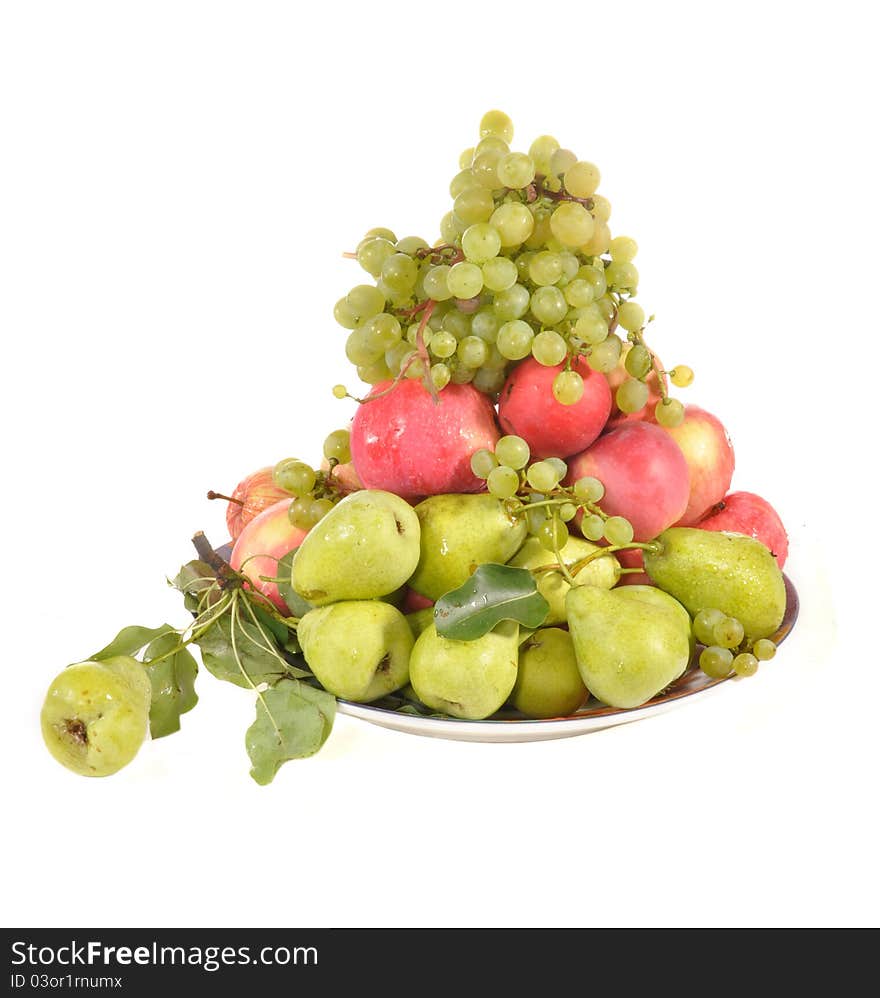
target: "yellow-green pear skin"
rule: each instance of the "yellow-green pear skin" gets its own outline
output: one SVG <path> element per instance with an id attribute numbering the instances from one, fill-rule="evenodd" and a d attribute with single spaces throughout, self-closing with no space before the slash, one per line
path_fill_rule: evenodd
<path id="1" fill-rule="evenodd" d="M 311 610 L 298 622 L 297 635 L 306 661 L 323 687 L 338 697 L 357 702 L 370 702 L 405 686 L 409 679 L 409 662 L 414 640 L 405 616 L 394 606 L 379 600 L 340 602 Z"/>
<path id="2" fill-rule="evenodd" d="M 503 706 L 513 689 L 518 670 L 518 624 L 504 620 L 483 637 L 468 641 L 447 639 L 438 634 L 434 625 L 427 628 L 414 643 L 410 663 L 410 681 L 418 699 L 432 709 L 460 719 L 478 720 L 489 717 Z"/>
<path id="3" fill-rule="evenodd" d="M 525 517 L 511 515 L 500 500 L 488 494 L 445 494 L 428 497 L 414 508 L 421 525 L 420 554 L 417 567 L 409 583 L 410 587 L 423 596 L 435 600 L 462 585 L 479 565 L 485 563 L 506 563 L 518 550 L 527 536 Z"/>
<path id="4" fill-rule="evenodd" d="M 644 704 L 682 674 L 690 661 L 689 631 L 673 610 L 646 602 L 625 597 L 617 590 L 609 591 L 590 586 L 571 588 L 566 598 L 568 623 L 581 676 L 588 690 L 603 703 L 616 708 L 633 708 Z"/>
<path id="5" fill-rule="evenodd" d="M 333 507 L 306 536 L 293 559 L 292 584 L 298 594 L 316 607 L 343 600 L 363 600 L 380 598 L 392 593 L 406 582 L 419 562 L 420 522 L 411 505 L 392 493 L 379 490 L 361 490 L 350 494 Z"/>
<path id="6" fill-rule="evenodd" d="M 635 584 L 617 587 L 614 591 L 625 598 L 639 600 L 670 609 L 676 614 L 688 631 L 691 651 L 693 657 L 696 645 L 696 640 L 693 628 L 693 622 L 686 608 L 672 596 L 657 587 L 645 584 Z"/>
<path id="7" fill-rule="evenodd" d="M 534 572 L 538 590 L 549 603 L 549 611 L 544 625 L 562 624 L 566 621 L 565 598 L 570 586 L 561 571 Z M 610 553 L 596 558 L 581 569 L 574 578 L 579 585 L 593 585 L 608 589 L 616 585 L 620 578 L 620 562 Z M 557 564 L 555 554 L 545 548 L 537 537 L 528 537 L 520 549 L 508 563 L 512 566 L 526 568 L 532 571 L 541 567 Z M 600 548 L 597 544 L 572 536 L 559 551 L 566 566 L 571 566 Z"/>
<path id="8" fill-rule="evenodd" d="M 428 607 L 423 609 L 406 614 L 406 618 L 415 639 L 419 637 L 421 633 L 434 623 L 434 611 L 433 607 Z"/>
<path id="9" fill-rule="evenodd" d="M 572 640 L 568 632 L 562 628 L 544 627 L 534 631 L 520 647 L 517 679 L 511 695 L 511 705 L 529 718 L 540 719 L 569 716 L 584 704 L 589 695 L 581 677 Z"/>
<path id="10" fill-rule="evenodd" d="M 655 540 L 657 550 L 647 549 L 643 552 L 645 571 L 658 587 L 676 598 L 694 616 L 702 609 L 717 609 L 739 620 L 743 626 L 746 638 L 752 641 L 773 635 L 781 625 L 786 610 L 786 596 L 784 579 L 774 556 L 766 546 L 754 538 L 741 534 L 703 530 L 696 528 L 674 527 L 662 532 Z"/>

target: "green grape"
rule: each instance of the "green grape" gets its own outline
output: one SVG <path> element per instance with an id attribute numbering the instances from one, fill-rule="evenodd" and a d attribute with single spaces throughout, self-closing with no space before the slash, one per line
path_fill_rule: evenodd
<path id="1" fill-rule="evenodd" d="M 529 238 L 524 242 L 527 249 L 553 252 L 551 245 L 553 238 L 550 228 L 549 219 L 549 215 L 537 210 L 535 216 L 535 226 Z"/>
<path id="2" fill-rule="evenodd" d="M 499 157 L 509 152 L 510 148 L 508 142 L 498 135 L 487 135 L 480 139 L 480 140 L 474 148 L 474 159 L 482 155 L 489 153 L 497 154 Z"/>
<path id="3" fill-rule="evenodd" d="M 606 269 L 605 273 L 608 286 L 620 293 L 626 293 L 633 294 L 637 290 L 639 277 L 637 268 L 631 262 L 612 262 Z"/>
<path id="4" fill-rule="evenodd" d="M 362 268 L 376 279 L 381 273 L 382 267 L 386 259 L 395 253 L 394 241 L 379 236 L 367 238 L 360 243 L 356 253 L 357 261 Z"/>
<path id="5" fill-rule="evenodd" d="M 454 212 L 450 211 L 444 215 L 441 220 L 440 227 L 441 238 L 444 243 L 452 244 L 462 234 L 466 227 L 460 224 L 456 218 Z"/>
<path id="6" fill-rule="evenodd" d="M 470 147 L 464 150 L 463 150 L 459 157 L 459 165 L 460 169 L 464 169 L 470 166 L 472 162 L 474 154 L 474 147 Z"/>
<path id="7" fill-rule="evenodd" d="M 534 333 L 530 325 L 521 319 L 516 319 L 505 323 L 499 328 L 496 344 L 498 349 L 502 356 L 509 360 L 521 360 L 530 354 Z"/>
<path id="8" fill-rule="evenodd" d="M 611 258 L 614 263 L 631 263 L 637 254 L 638 246 L 635 240 L 626 236 L 619 236 L 611 240 L 610 247 L 609 247 Z"/>
<path id="9" fill-rule="evenodd" d="M 506 374 L 504 370 L 490 367 L 483 365 L 475 374 L 472 382 L 475 388 L 484 393 L 489 395 L 496 394 L 502 389 L 506 379 Z"/>
<path id="10" fill-rule="evenodd" d="M 559 253 L 559 257 L 562 263 L 562 276 L 559 282 L 559 286 L 567 286 L 570 282 L 574 280 L 580 268 L 580 263 L 578 257 L 573 253 L 563 249 Z"/>
<path id="11" fill-rule="evenodd" d="M 643 344 L 635 343 L 629 350 L 626 355 L 624 362 L 625 369 L 633 378 L 644 378 L 652 368 L 653 360 L 651 353 Z"/>
<path id="12" fill-rule="evenodd" d="M 487 289 L 494 292 L 504 291 L 511 287 L 517 282 L 518 274 L 517 265 L 511 260 L 505 257 L 496 257 L 482 264 L 483 280 L 484 284 Z"/>
<path id="13" fill-rule="evenodd" d="M 610 295 L 605 294 L 594 303 L 598 312 L 605 320 L 609 325 L 616 313 L 616 304 L 614 300 Z"/>
<path id="14" fill-rule="evenodd" d="M 607 223 L 611 215 L 611 203 L 603 196 L 594 193 L 591 198 L 593 204 L 592 213 L 597 222 Z"/>
<path id="15" fill-rule="evenodd" d="M 275 464 L 272 474 L 273 483 L 280 488 L 286 491 L 291 491 L 288 487 L 288 483 L 287 472 L 290 467 L 300 464 L 299 459 L 293 458 L 285 458 Z"/>
<path id="16" fill-rule="evenodd" d="M 604 486 L 601 481 L 592 476 L 583 476 L 575 481 L 574 486 L 574 492 L 577 498 L 585 502 L 596 503 L 602 499 L 605 493 Z"/>
<path id="17" fill-rule="evenodd" d="M 531 465 L 527 471 L 527 481 L 534 488 L 543 492 L 547 492 L 555 488 L 559 481 L 558 469 L 548 461 L 542 460 Z"/>
<path id="18" fill-rule="evenodd" d="M 451 381 L 456 384 L 464 384 L 472 382 L 476 374 L 475 370 L 459 363 L 455 367 L 451 369 Z"/>
<path id="19" fill-rule="evenodd" d="M 347 429 L 342 429 L 331 432 L 324 441 L 323 448 L 324 457 L 328 460 L 335 460 L 342 464 L 348 463 L 351 459 L 350 442 L 350 433 Z"/>
<path id="20" fill-rule="evenodd" d="M 753 655 L 760 661 L 766 661 L 772 659 L 776 653 L 776 645 L 771 639 L 763 638 L 756 641 L 752 648 Z"/>
<path id="21" fill-rule="evenodd" d="M 491 215 L 489 221 L 499 234 L 502 247 L 517 246 L 524 242 L 532 235 L 535 225 L 535 218 L 529 208 L 519 202 L 509 202 L 500 205 Z"/>
<path id="22" fill-rule="evenodd" d="M 615 334 L 609 333 L 604 340 L 591 348 L 591 352 L 587 359 L 590 367 L 597 372 L 608 373 L 616 367 L 620 357 L 621 347 L 621 341 Z"/>
<path id="23" fill-rule="evenodd" d="M 536 172 L 546 175 L 550 173 L 550 165 L 552 156 L 559 148 L 559 143 L 554 137 L 547 135 L 542 135 L 533 141 L 529 150 L 529 156 L 535 164 Z"/>
<path id="24" fill-rule="evenodd" d="M 395 244 L 395 248 L 398 253 L 403 253 L 410 256 L 415 256 L 417 252 L 428 248 L 428 243 L 420 237 L 414 236 L 409 236 L 398 240 Z"/>
<path id="25" fill-rule="evenodd" d="M 531 280 L 529 272 L 531 261 L 536 256 L 536 251 L 521 249 L 513 261 L 517 269 L 518 279 L 523 284 Z"/>
<path id="26" fill-rule="evenodd" d="M 744 636 L 744 629 L 742 624 L 735 618 L 728 616 L 724 616 L 721 620 L 716 623 L 713 629 L 713 635 L 714 643 L 722 647 L 731 649 L 736 648 L 741 644 Z"/>
<path id="27" fill-rule="evenodd" d="M 309 511 L 309 515 L 313 522 L 313 524 L 317 524 L 326 514 L 332 510 L 335 504 L 330 498 L 321 498 L 313 501 L 310 506 Z"/>
<path id="28" fill-rule="evenodd" d="M 554 325 L 561 321 L 567 313 L 568 307 L 561 290 L 553 286 L 544 286 L 538 288 L 530 298 L 530 309 L 535 318 L 543 324 Z"/>
<path id="29" fill-rule="evenodd" d="M 488 221 L 494 210 L 494 200 L 490 191 L 482 187 L 476 187 L 465 190 L 455 198 L 453 209 L 455 215 L 468 225 Z"/>
<path id="30" fill-rule="evenodd" d="M 709 646 L 702 651 L 699 658 L 700 667 L 704 673 L 712 678 L 722 679 L 728 676 L 731 670 L 733 659 L 733 655 L 729 649 L 713 646 Z"/>
<path id="31" fill-rule="evenodd" d="M 472 171 L 480 186 L 491 191 L 503 186 L 499 180 L 497 173 L 497 165 L 502 154 L 497 150 L 492 149 L 475 156 L 472 167 Z"/>
<path id="32" fill-rule="evenodd" d="M 470 166 L 461 170 L 452 180 L 449 185 L 449 195 L 454 199 L 460 194 L 469 189 L 480 186 Z"/>
<path id="33" fill-rule="evenodd" d="M 497 332 L 500 325 L 500 321 L 491 308 L 483 308 L 476 312 L 471 318 L 471 334 L 478 336 L 489 344 L 494 343 L 497 336 Z"/>
<path id="34" fill-rule="evenodd" d="M 285 459 L 277 463 L 273 470 L 273 480 L 276 485 L 295 496 L 299 496 L 309 493 L 314 487 L 316 480 L 316 473 L 312 468 L 303 462 L 296 459 Z"/>
<path id="35" fill-rule="evenodd" d="M 605 526 L 603 519 L 598 514 L 585 514 L 580 525 L 581 532 L 586 539 L 594 542 L 603 538 Z"/>
<path id="36" fill-rule="evenodd" d="M 577 156 L 570 149 L 560 148 L 553 152 L 550 158 L 550 173 L 552 176 L 559 177 L 565 174 L 568 169 L 577 162 Z"/>
<path id="37" fill-rule="evenodd" d="M 560 481 L 566 476 L 568 469 L 566 462 L 560 458 L 556 457 L 549 457 L 544 460 L 555 468 L 557 472 L 557 480 Z"/>
<path id="38" fill-rule="evenodd" d="M 346 297 L 338 300 L 334 306 L 333 315 L 338 324 L 347 329 L 353 330 L 360 324 L 360 316 L 356 309 L 351 306 Z"/>
<path id="39" fill-rule="evenodd" d="M 418 346 L 419 331 L 421 330 L 422 339 L 425 345 L 429 346 L 433 340 L 434 332 L 429 325 L 422 326 L 421 322 L 414 322 L 407 327 L 405 339 L 411 346 Z"/>
<path id="40" fill-rule="evenodd" d="M 552 387 L 552 391 L 556 401 L 563 405 L 576 405 L 583 396 L 585 388 L 582 376 L 577 371 L 565 370 L 558 373 L 554 379 Z"/>
<path id="41" fill-rule="evenodd" d="M 312 499 L 309 497 L 302 497 L 294 500 L 290 505 L 288 509 L 288 518 L 290 523 L 299 529 L 305 530 L 309 530 L 314 524 L 311 517 L 311 509 Z"/>
<path id="42" fill-rule="evenodd" d="M 553 212 L 550 218 L 550 226 L 553 234 L 563 245 L 576 247 L 587 243 L 593 234 L 594 228 L 594 220 L 585 207 L 577 202 L 563 201 Z"/>
<path id="43" fill-rule="evenodd" d="M 500 499 L 511 498 L 519 488 L 519 476 L 516 471 L 501 464 L 492 470 L 487 477 L 487 485 L 490 493 Z"/>
<path id="44" fill-rule="evenodd" d="M 564 185 L 570 195 L 580 198 L 590 198 L 598 188 L 600 180 L 600 173 L 598 167 L 588 161 L 577 161 L 568 167 L 564 175 Z"/>
<path id="45" fill-rule="evenodd" d="M 449 367 L 443 363 L 436 363 L 431 365 L 430 370 L 430 375 L 435 387 L 438 391 L 444 389 L 451 379 L 451 372 Z"/>
<path id="46" fill-rule="evenodd" d="M 626 518 L 619 516 L 611 516 L 605 521 L 604 528 L 604 537 L 612 545 L 625 545 L 630 543 L 633 538 L 633 528 L 630 522 Z"/>
<path id="47" fill-rule="evenodd" d="M 546 519 L 537 532 L 537 536 L 541 544 L 546 550 L 555 551 L 563 547 L 569 538 L 568 528 L 565 525 L 557 516 Z"/>
<path id="48" fill-rule="evenodd" d="M 608 335 L 608 324 L 596 308 L 595 313 L 580 316 L 575 323 L 573 329 L 573 334 L 586 344 L 595 345 L 602 343 Z"/>
<path id="49" fill-rule="evenodd" d="M 430 344 L 430 352 L 436 357 L 443 359 L 451 357 L 456 352 L 458 345 L 458 341 L 452 333 L 442 330 L 433 335 Z"/>
<path id="50" fill-rule="evenodd" d="M 408 356 L 412 351 L 413 344 L 403 341 L 399 341 L 386 351 L 383 358 L 385 364 L 389 370 L 395 374 L 399 372 L 403 358 Z"/>
<path id="51" fill-rule="evenodd" d="M 604 270 L 592 266 L 586 265 L 580 268 L 577 277 L 587 282 L 593 289 L 593 300 L 596 301 L 606 294 L 607 286 Z"/>
<path id="52" fill-rule="evenodd" d="M 362 327 L 352 331 L 347 338 L 345 346 L 345 354 L 349 361 L 356 366 L 370 363 L 378 358 L 379 353 L 366 338 L 366 330 Z"/>
<path id="53" fill-rule="evenodd" d="M 596 257 L 606 253 L 611 241 L 611 234 L 607 224 L 605 222 L 594 220 L 594 226 L 593 233 L 589 241 L 579 248 L 585 256 Z"/>
<path id="54" fill-rule="evenodd" d="M 684 388 L 690 386 L 694 379 L 694 373 L 692 369 L 685 365 L 677 365 L 669 374 L 670 379 L 675 386 Z"/>
<path id="55" fill-rule="evenodd" d="M 488 344 L 482 339 L 476 336 L 471 335 L 465 337 L 458 343 L 457 354 L 460 361 L 467 366 L 476 369 L 482 366 L 489 354 Z"/>
<path id="56" fill-rule="evenodd" d="M 470 316 L 456 309 L 452 309 L 443 317 L 442 324 L 442 329 L 451 333 L 459 340 L 471 334 L 472 321 Z"/>
<path id="57" fill-rule="evenodd" d="M 500 184 L 505 187 L 513 189 L 521 189 L 527 187 L 535 178 L 535 164 L 528 155 L 518 152 L 509 152 L 501 157 L 497 165 L 497 176 Z"/>
<path id="58" fill-rule="evenodd" d="M 393 377 L 392 371 L 388 366 L 384 359 L 380 357 L 370 363 L 362 365 L 357 365 L 356 370 L 360 380 L 371 385 L 388 380 Z"/>
<path id="59" fill-rule="evenodd" d="M 512 140 L 514 132 L 513 124 L 508 115 L 501 111 L 493 109 L 485 113 L 480 121 L 479 132 L 482 139 L 491 136 L 495 136 L 508 143 Z"/>
<path id="60" fill-rule="evenodd" d="M 530 449 L 528 444 L 523 438 L 516 435 L 505 435 L 498 440 L 495 446 L 495 455 L 500 465 L 516 470 L 520 470 L 526 466 L 530 457 Z"/>
<path id="61" fill-rule="evenodd" d="M 333 386 L 332 392 L 335 398 L 339 399 L 343 399 L 349 396 L 346 387 L 340 384 L 336 384 L 338 385 Z"/>
<path id="62" fill-rule="evenodd" d="M 364 341 L 376 356 L 385 352 L 401 339 L 402 333 L 401 327 L 398 319 L 387 313 L 380 313 L 369 320 L 362 329 Z"/>
<path id="63" fill-rule="evenodd" d="M 527 510 L 526 517 L 527 529 L 531 535 L 537 536 L 543 526 L 547 521 L 548 517 L 545 508 L 541 508 L 533 510 Z"/>
<path id="64" fill-rule="evenodd" d="M 349 292 L 345 300 L 358 317 L 358 324 L 382 312 L 385 307 L 385 298 L 379 289 L 373 285 L 358 285 Z"/>
<path id="65" fill-rule="evenodd" d="M 491 224 L 485 222 L 472 225 L 466 229 L 461 238 L 462 250 L 467 260 L 472 263 L 483 264 L 497 256 L 501 248 L 501 238 L 499 232 Z"/>
<path id="66" fill-rule="evenodd" d="M 645 325 L 645 312 L 641 305 L 633 301 L 623 301 L 618 308 L 618 323 L 625 330 L 634 332 L 639 330 Z"/>
<path id="67" fill-rule="evenodd" d="M 654 418 L 659 425 L 669 428 L 675 427 L 679 425 L 683 422 L 685 415 L 685 407 L 679 400 L 671 398 L 667 396 L 656 406 L 654 413 Z"/>
<path id="68" fill-rule="evenodd" d="M 397 242 L 397 238 L 394 232 L 388 228 L 384 227 L 375 227 L 370 229 L 365 233 L 362 241 L 373 238 L 381 238 L 392 243 L 392 244 Z"/>
<path id="69" fill-rule="evenodd" d="M 499 466 L 498 460 L 495 454 L 490 450 L 486 448 L 480 448 L 471 455 L 470 466 L 472 471 L 476 477 L 485 480 L 493 469 Z"/>
<path id="70" fill-rule="evenodd" d="M 528 311 L 531 297 L 527 289 L 522 285 L 517 283 L 511 287 L 495 295 L 493 306 L 495 313 L 499 319 L 508 322 L 512 320 L 519 319 Z"/>
<path id="71" fill-rule="evenodd" d="M 563 362 L 567 354 L 568 348 L 566 342 L 560 334 L 552 330 L 545 330 L 536 335 L 532 343 L 531 351 L 534 358 L 544 366 L 557 366 Z M 581 381 L 581 391 L 584 385 Z"/>
<path id="72" fill-rule="evenodd" d="M 476 264 L 468 262 L 459 262 L 452 267 L 447 275 L 447 285 L 454 298 L 467 299 L 474 297 L 482 290 L 483 282 L 482 270 Z"/>
<path id="73" fill-rule="evenodd" d="M 759 661 L 755 655 L 750 653 L 740 653 L 733 658 L 732 666 L 734 671 L 738 676 L 747 677 L 753 676 L 757 673 L 759 665 Z"/>
<path id="74" fill-rule="evenodd" d="M 425 274 L 423 281 L 425 292 L 428 297 L 436 301 L 443 301 L 453 296 L 448 286 L 448 276 L 451 268 L 444 264 L 435 266 L 432 266 L 430 270 Z"/>
<path id="75" fill-rule="evenodd" d="M 417 351 L 411 351 L 402 359 L 401 366 L 401 371 L 407 379 L 414 380 L 422 378 L 426 372 L 425 362 Z"/>
<path id="76" fill-rule="evenodd" d="M 642 381 L 632 378 L 628 378 L 619 385 L 615 394 L 615 402 L 622 413 L 635 413 L 641 411 L 646 404 L 649 396 L 648 386 Z"/>
<path id="77" fill-rule="evenodd" d="M 569 305 L 576 308 L 581 308 L 590 305 L 594 299 L 594 290 L 592 285 L 582 278 L 576 277 L 565 286 L 564 291 L 565 298 Z"/>
<path id="78" fill-rule="evenodd" d="M 540 286 L 552 285 L 562 277 L 562 261 L 557 253 L 543 251 L 534 254 L 529 260 L 528 271 L 530 280 Z"/>
<path id="79" fill-rule="evenodd" d="M 714 643 L 714 628 L 725 616 L 723 612 L 715 608 L 707 608 L 699 610 L 694 617 L 693 629 L 696 639 L 701 643 L 708 646 Z"/>
<path id="80" fill-rule="evenodd" d="M 577 506 L 572 503 L 563 503 L 558 509 L 558 514 L 563 522 L 569 522 L 577 515 Z"/>
<path id="81" fill-rule="evenodd" d="M 403 253 L 395 253 L 387 258 L 383 263 L 381 273 L 381 281 L 395 292 L 410 292 L 414 286 L 419 276 L 419 268 L 415 260 Z"/>

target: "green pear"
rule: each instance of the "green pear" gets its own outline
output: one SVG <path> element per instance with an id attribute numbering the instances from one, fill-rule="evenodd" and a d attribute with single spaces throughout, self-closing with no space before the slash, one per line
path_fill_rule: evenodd
<path id="1" fill-rule="evenodd" d="M 416 569 L 409 583 L 414 590 L 425 597 L 435 600 L 464 583 L 478 565 L 486 563 L 506 563 L 518 550 L 527 536 L 526 517 L 511 515 L 500 500 L 488 494 L 445 494 L 428 497 L 414 508 L 421 525 L 420 555 Z"/>
<path id="2" fill-rule="evenodd" d="M 782 623 L 786 607 L 785 582 L 775 558 L 766 546 L 752 537 L 740 534 L 702 530 L 698 528 L 674 527 L 662 532 L 654 541 L 655 549 L 644 550 L 645 571 L 656 585 L 679 600 L 693 616 L 702 609 L 717 609 L 739 620 L 743 626 L 746 639 L 753 640 L 773 635 Z"/>
<path id="3" fill-rule="evenodd" d="M 343 600 L 363 600 L 380 598 L 392 593 L 405 583 L 418 563 L 420 526 L 413 508 L 399 496 L 380 490 L 361 490 L 350 494 L 333 507 L 306 536 L 293 559 L 292 584 L 297 593 L 316 607 Z"/>
<path id="4" fill-rule="evenodd" d="M 663 590 L 651 585 L 634 584 L 621 586 L 614 590 L 623 597 L 650 603 L 671 609 L 678 617 L 688 632 L 692 657 L 695 650 L 696 640 L 693 629 L 693 622 L 686 608 L 677 600 Z"/>
<path id="5" fill-rule="evenodd" d="M 422 632 L 434 623 L 434 607 L 428 607 L 423 609 L 406 614 L 406 619 L 412 631 L 414 638 L 418 638 Z"/>
<path id="6" fill-rule="evenodd" d="M 434 625 L 427 628 L 415 642 L 410 660 L 410 680 L 417 697 L 430 708 L 457 718 L 476 720 L 488 717 L 502 707 L 512 690 L 517 676 L 518 658 L 518 624 L 504 620 L 483 637 L 469 641 L 447 639 L 438 634 Z"/>
<path id="7" fill-rule="evenodd" d="M 511 704 L 522 713 L 531 718 L 565 717 L 573 713 L 585 702 L 589 694 L 580 674 L 572 640 L 568 632 L 560 628 L 546 627 L 537 630 L 521 645 L 517 677 L 511 696 Z"/>
<path id="8" fill-rule="evenodd" d="M 537 537 L 529 537 L 508 564 L 533 571 L 538 590 L 546 599 L 550 608 L 544 625 L 560 624 L 566 622 L 565 597 L 571 586 L 559 570 L 535 572 L 538 568 L 557 564 L 555 555 L 544 547 Z M 620 578 L 620 563 L 611 553 L 598 557 L 582 568 L 574 577 L 577 583 L 583 585 L 595 585 L 608 590 L 616 585 Z M 559 551 L 568 568 L 600 548 L 597 544 L 572 536 Z"/>
<path id="9" fill-rule="evenodd" d="M 405 617 L 396 607 L 378 600 L 340 602 L 310 610 L 298 623 L 297 635 L 306 661 L 324 688 L 335 695 L 356 702 L 368 702 L 388 694 L 406 685 L 409 678 L 409 661 L 414 639 Z"/>
<path id="10" fill-rule="evenodd" d="M 634 708 L 649 700 L 682 674 L 690 661 L 689 629 L 672 609 L 624 596 L 619 589 L 608 591 L 590 585 L 570 589 L 566 599 L 568 622 L 582 679 L 591 693 L 607 705 L 618 708 Z"/>

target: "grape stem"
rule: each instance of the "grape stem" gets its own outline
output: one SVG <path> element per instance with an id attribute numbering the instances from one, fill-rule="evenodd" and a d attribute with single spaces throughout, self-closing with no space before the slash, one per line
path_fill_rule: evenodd
<path id="1" fill-rule="evenodd" d="M 448 243 L 444 243 L 431 247 L 424 247 L 417 250 L 414 255 L 420 259 L 430 258 L 431 262 L 453 264 L 464 261 L 465 257 L 463 251 L 458 247 L 453 244 Z M 451 252 L 449 256 L 442 255 L 450 250 Z"/>
<path id="2" fill-rule="evenodd" d="M 537 174 L 532 182 L 525 189 L 526 199 L 529 204 L 541 197 L 556 201 L 571 201 L 579 203 L 589 210 L 595 206 L 592 198 L 582 198 L 569 194 L 562 185 L 560 191 L 552 191 L 544 186 L 545 175 Z"/>
<path id="3" fill-rule="evenodd" d="M 660 546 L 654 542 L 631 542 L 627 544 L 617 545 L 610 545 L 606 547 L 602 547 L 588 555 L 573 565 L 570 570 L 574 575 L 578 574 L 583 568 L 597 558 L 623 550 L 644 550 L 656 552 L 660 550 Z"/>
<path id="4" fill-rule="evenodd" d="M 192 543 L 201 560 L 210 566 L 215 572 L 221 589 L 241 588 L 242 582 L 241 576 L 217 553 L 202 531 L 198 531 L 192 538 Z"/>
<path id="5" fill-rule="evenodd" d="M 211 490 L 207 491 L 207 500 L 213 500 L 220 499 L 237 504 L 243 507 L 245 504 L 243 500 L 225 495 Z"/>

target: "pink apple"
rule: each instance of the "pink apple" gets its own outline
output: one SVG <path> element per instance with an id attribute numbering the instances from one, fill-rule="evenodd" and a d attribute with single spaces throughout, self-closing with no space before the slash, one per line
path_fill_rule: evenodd
<path id="1" fill-rule="evenodd" d="M 615 555 L 623 568 L 643 568 L 643 559 L 642 550 L 628 550 L 618 551 Z M 653 584 L 645 572 L 638 572 L 622 574 L 617 585 L 649 585 Z"/>
<path id="2" fill-rule="evenodd" d="M 530 357 L 517 365 L 507 378 L 499 397 L 499 421 L 505 433 L 521 436 L 528 443 L 533 458 L 556 457 L 564 458 L 583 450 L 596 439 L 607 421 L 611 406 L 611 394 L 604 376 L 591 370 L 584 358 L 576 358 L 571 367 L 584 379 L 584 393 L 577 403 L 568 406 L 557 402 L 552 392 L 553 381 L 564 366 L 547 367 Z"/>
<path id="3" fill-rule="evenodd" d="M 786 563 L 788 549 L 788 537 L 781 519 L 771 504 L 759 495 L 749 492 L 739 491 L 728 494 L 709 511 L 706 517 L 696 525 L 702 529 L 741 533 L 754 537 L 766 546 L 774 555 L 780 568 Z"/>
<path id="4" fill-rule="evenodd" d="M 446 493 L 477 492 L 485 485 L 473 473 L 470 466 L 471 455 L 480 448 L 493 449 L 499 435 L 494 409 L 489 399 L 470 384 L 449 384 L 440 393 L 437 403 L 419 380 L 404 379 L 386 394 L 361 404 L 352 422 L 351 449 L 354 467 L 365 488 L 386 490 L 408 499 Z M 375 385 L 369 396 L 377 396 L 391 385 L 387 382 Z"/>
<path id="5" fill-rule="evenodd" d="M 729 489 L 734 469 L 734 451 L 729 435 L 720 421 L 712 414 L 694 405 L 686 405 L 684 421 L 674 428 L 660 427 L 677 443 L 685 457 L 689 470 L 690 493 L 687 508 L 677 526 L 693 526 L 705 515 L 712 505 L 720 501 Z"/>
<path id="6" fill-rule="evenodd" d="M 686 509 L 689 495 L 689 477 L 687 461 L 675 441 L 654 424 L 645 422 L 626 422 L 608 431 L 582 453 L 569 460 L 566 482 L 571 483 L 584 476 L 591 476 L 600 480 L 605 488 L 605 495 L 599 504 L 606 513 L 626 517 L 633 526 L 635 541 L 647 541 L 678 521 Z"/>
<path id="7" fill-rule="evenodd" d="M 401 607 L 403 613 L 409 613 L 428 608 L 434 605 L 434 601 L 421 595 L 407 586 L 404 596 Z"/>
<path id="8" fill-rule="evenodd" d="M 282 612 L 287 613 L 287 608 L 280 594 L 276 583 L 266 581 L 260 577 L 278 578 L 278 563 L 287 554 L 301 544 L 307 532 L 289 523 L 288 510 L 292 498 L 288 495 L 286 499 L 279 501 L 262 512 L 247 524 L 234 544 L 230 557 L 231 567 L 247 576 L 254 588 L 265 595 Z"/>
<path id="9" fill-rule="evenodd" d="M 273 467 L 265 467 L 244 478 L 236 487 L 228 501 L 226 513 L 226 521 L 231 540 L 235 541 L 246 525 L 267 508 L 285 498 L 290 499 L 291 495 L 273 482 Z M 209 498 L 227 498 L 226 496 L 209 493 Z"/>

